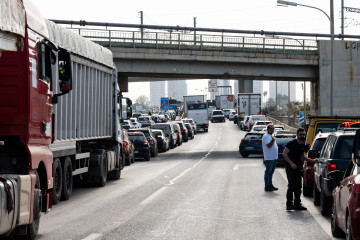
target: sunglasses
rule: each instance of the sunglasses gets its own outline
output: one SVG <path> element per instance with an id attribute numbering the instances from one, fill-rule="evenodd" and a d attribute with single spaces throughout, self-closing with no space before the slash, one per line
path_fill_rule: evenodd
<path id="1" fill-rule="evenodd" d="M 274 129 L 274 127 L 270 127 L 269 129 Z"/>
<path id="2" fill-rule="evenodd" d="M 304 133 L 299 133 L 299 136 L 306 136 L 306 134 Z"/>

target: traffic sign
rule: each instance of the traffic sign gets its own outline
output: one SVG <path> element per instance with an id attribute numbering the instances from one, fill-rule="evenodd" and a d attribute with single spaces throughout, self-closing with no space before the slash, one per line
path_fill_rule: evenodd
<path id="1" fill-rule="evenodd" d="M 211 79 L 208 81 L 208 92 L 217 92 L 217 80 Z"/>
<path id="2" fill-rule="evenodd" d="M 300 125 L 304 125 L 305 120 L 304 115 L 304 111 L 299 111 L 299 123 Z"/>
<path id="3" fill-rule="evenodd" d="M 161 98 L 161 104 L 160 108 L 162 111 L 165 110 L 169 110 L 169 98 Z"/>

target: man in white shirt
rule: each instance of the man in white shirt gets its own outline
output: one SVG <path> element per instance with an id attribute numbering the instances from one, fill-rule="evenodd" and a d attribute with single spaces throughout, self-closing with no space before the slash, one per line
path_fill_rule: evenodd
<path id="1" fill-rule="evenodd" d="M 264 156 L 265 164 L 266 168 L 264 176 L 265 186 L 265 191 L 275 191 L 279 189 L 275 187 L 274 187 L 272 183 L 272 179 L 274 171 L 276 166 L 276 162 L 278 158 L 278 148 L 276 143 L 275 138 L 272 134 L 274 133 L 274 126 L 273 124 L 269 124 L 268 126 L 267 124 L 267 133 L 263 135 L 262 141 L 262 145 Z"/>

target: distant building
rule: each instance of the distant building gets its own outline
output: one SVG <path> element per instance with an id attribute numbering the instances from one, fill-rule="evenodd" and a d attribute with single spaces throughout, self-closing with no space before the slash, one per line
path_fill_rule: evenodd
<path id="1" fill-rule="evenodd" d="M 167 82 L 167 86 L 168 92 L 167 90 L 168 96 L 169 97 L 170 97 L 180 101 L 183 101 L 183 96 L 189 95 L 187 93 L 187 85 L 186 80 L 172 80 Z"/>
<path id="2" fill-rule="evenodd" d="M 166 97 L 166 82 L 164 81 L 153 81 L 155 82 L 150 82 L 150 98 L 151 106 L 160 106 L 160 101 L 161 97 Z"/>

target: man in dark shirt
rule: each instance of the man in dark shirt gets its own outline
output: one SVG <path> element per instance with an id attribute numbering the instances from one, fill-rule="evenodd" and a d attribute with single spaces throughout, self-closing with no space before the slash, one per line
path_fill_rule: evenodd
<path id="1" fill-rule="evenodd" d="M 288 187 L 286 196 L 287 200 L 286 205 L 286 210 L 308 210 L 301 204 L 301 200 L 300 198 L 301 194 L 302 182 L 302 178 L 303 162 L 306 161 L 314 162 L 316 161 L 308 158 L 304 155 L 306 148 L 304 143 L 306 134 L 304 128 L 298 128 L 297 133 L 297 138 L 291 141 L 287 144 L 283 153 L 284 158 L 286 162 L 285 164 L 285 168 L 288 181 Z"/>

